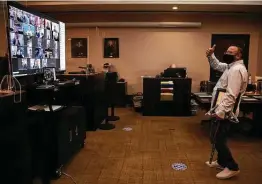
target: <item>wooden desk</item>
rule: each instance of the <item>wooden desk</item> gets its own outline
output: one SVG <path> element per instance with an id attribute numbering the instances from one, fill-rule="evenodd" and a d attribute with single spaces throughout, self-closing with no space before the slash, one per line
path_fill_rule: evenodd
<path id="1" fill-rule="evenodd" d="M 257 95 L 252 95 L 248 94 L 243 96 L 240 105 L 240 110 L 244 112 L 253 112 L 253 120 L 254 124 L 253 129 L 252 131 L 254 135 L 261 135 L 262 133 L 262 122 L 261 124 L 262 116 L 262 101 L 261 96 Z M 204 92 L 199 92 L 201 93 L 192 93 L 192 98 L 196 100 L 200 107 L 201 108 L 207 111 L 210 109 L 212 96 L 211 94 L 208 94 Z"/>
<path id="2" fill-rule="evenodd" d="M 244 95 L 242 98 L 240 105 L 240 109 L 247 109 L 244 107 L 254 108 L 258 107 L 262 105 L 262 100 L 259 99 L 259 95 Z M 208 93 L 202 92 L 198 93 L 192 93 L 192 96 L 200 106 L 202 109 L 209 110 L 211 105 L 212 96 L 213 95 Z"/>
<path id="3" fill-rule="evenodd" d="M 74 154 L 80 150 L 84 145 L 84 141 L 86 132 L 85 127 L 85 111 L 83 107 L 66 107 L 61 109 L 55 110 L 51 112 L 39 111 L 32 111 L 28 112 L 29 132 L 30 139 L 29 139 L 32 149 L 33 163 L 33 173 L 35 177 L 40 178 L 44 181 L 50 181 L 51 178 L 61 176 L 61 169 L 67 165 L 69 161 L 73 158 Z"/>

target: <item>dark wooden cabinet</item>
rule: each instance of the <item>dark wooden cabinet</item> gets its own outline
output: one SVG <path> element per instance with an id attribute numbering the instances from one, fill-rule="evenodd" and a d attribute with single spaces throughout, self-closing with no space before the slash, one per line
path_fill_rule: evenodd
<path id="1" fill-rule="evenodd" d="M 85 112 L 84 108 L 80 107 L 65 107 L 60 109 L 53 112 L 28 112 L 28 119 L 30 123 L 29 128 L 29 134 L 31 142 L 32 152 L 33 173 L 34 177 L 38 178 L 42 178 L 44 182 L 44 180 L 48 180 L 53 177 L 61 176 L 61 170 L 68 162 L 73 156 L 77 152 L 84 146 L 85 134 Z"/>
<path id="2" fill-rule="evenodd" d="M 191 114 L 190 108 L 191 92 L 191 87 L 192 79 L 190 78 L 180 79 L 182 78 L 144 78 L 143 81 L 143 115 L 146 116 L 187 116 Z M 172 81 L 172 94 L 173 98 L 169 101 L 162 101 L 161 98 L 161 81 Z"/>

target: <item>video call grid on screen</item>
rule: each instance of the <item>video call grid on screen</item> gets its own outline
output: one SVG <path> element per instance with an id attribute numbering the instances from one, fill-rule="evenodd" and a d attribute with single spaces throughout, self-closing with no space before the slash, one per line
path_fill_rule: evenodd
<path id="1" fill-rule="evenodd" d="M 27 74 L 39 72 L 43 72 L 40 70 L 45 67 L 53 67 L 60 68 L 60 62 L 59 27 L 59 22 L 47 19 L 43 16 L 39 16 L 34 13 L 30 13 L 29 11 L 22 10 L 22 8 L 16 8 L 15 6 L 9 5 L 9 32 L 11 56 L 13 68 L 13 73 L 23 74 Z"/>

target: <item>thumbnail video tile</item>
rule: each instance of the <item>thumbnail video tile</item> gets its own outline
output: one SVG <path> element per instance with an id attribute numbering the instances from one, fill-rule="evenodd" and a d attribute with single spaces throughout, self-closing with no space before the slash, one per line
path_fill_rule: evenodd
<path id="1" fill-rule="evenodd" d="M 31 25 L 27 24 L 23 24 L 23 29 L 24 35 L 29 36 L 27 37 L 31 37 L 35 36 L 35 27 Z"/>
<path id="2" fill-rule="evenodd" d="M 16 46 L 24 46 L 24 38 L 22 34 L 14 33 L 11 32 L 10 35 L 11 45 Z"/>
<path id="3" fill-rule="evenodd" d="M 47 63 L 47 59 L 42 59 L 42 66 L 43 68 L 48 66 Z"/>
<path id="4" fill-rule="evenodd" d="M 51 22 L 49 20 L 45 19 L 45 28 L 51 30 Z"/>
<path id="5" fill-rule="evenodd" d="M 27 59 L 25 58 L 21 59 L 19 59 L 19 61 L 18 66 L 19 70 L 27 70 L 28 68 L 28 66 Z"/>
<path id="6" fill-rule="evenodd" d="M 27 47 L 27 58 L 33 58 L 33 51 L 31 47 Z"/>
<path id="7" fill-rule="evenodd" d="M 42 59 L 44 57 L 43 50 L 42 48 L 35 48 L 35 58 L 38 59 Z"/>
<path id="8" fill-rule="evenodd" d="M 41 60 L 39 59 L 30 59 L 30 69 L 40 69 L 41 67 Z"/>

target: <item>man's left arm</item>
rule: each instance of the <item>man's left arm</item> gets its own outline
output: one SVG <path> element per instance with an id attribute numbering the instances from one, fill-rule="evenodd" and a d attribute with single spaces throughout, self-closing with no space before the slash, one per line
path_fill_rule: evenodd
<path id="1" fill-rule="evenodd" d="M 231 70 L 233 71 L 229 73 L 228 80 L 228 85 L 226 91 L 226 92 L 223 97 L 221 103 L 217 108 L 215 111 L 215 113 L 216 117 L 220 119 L 224 119 L 226 114 L 232 111 L 234 107 L 236 100 L 240 92 L 242 83 L 243 81 L 243 77 L 240 70 Z"/>

